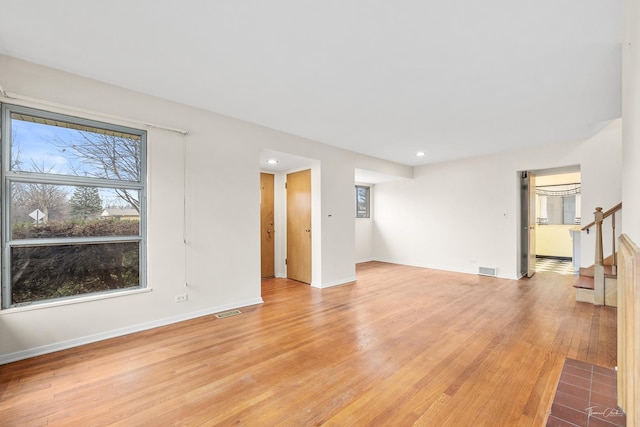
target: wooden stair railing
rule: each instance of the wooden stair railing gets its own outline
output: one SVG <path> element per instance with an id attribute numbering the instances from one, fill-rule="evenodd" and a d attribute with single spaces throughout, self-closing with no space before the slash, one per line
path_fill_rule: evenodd
<path id="1" fill-rule="evenodd" d="M 618 285 L 617 340 L 617 354 L 618 376 L 617 386 L 618 404 L 627 414 L 627 426 L 634 427 L 640 427 L 640 249 L 628 236 L 623 234 L 620 238 L 620 267 Z"/>
<path id="2" fill-rule="evenodd" d="M 595 241 L 596 239 L 595 258 L 593 272 L 594 305 L 606 305 L 605 296 L 605 275 L 616 277 L 617 271 L 616 236 L 615 231 L 616 227 L 615 220 L 615 213 L 622 209 L 622 202 L 604 212 L 601 207 L 596 207 L 594 214 L 594 221 L 581 228 L 581 231 L 587 231 L 588 234 L 591 228 L 595 226 L 596 232 Z M 612 233 L 612 250 L 610 271 L 605 272 L 603 246 L 602 226 L 603 222 L 607 217 L 611 217 Z"/>
<path id="3" fill-rule="evenodd" d="M 603 213 L 605 219 L 609 216 L 622 209 L 622 204 L 621 202 L 616 205 L 605 212 Z M 582 231 L 587 231 L 587 233 L 589 233 L 589 229 L 595 225 L 596 221 L 594 219 L 594 221 L 581 228 Z M 597 211 L 599 209 L 602 210 L 602 208 L 596 208 Z"/>

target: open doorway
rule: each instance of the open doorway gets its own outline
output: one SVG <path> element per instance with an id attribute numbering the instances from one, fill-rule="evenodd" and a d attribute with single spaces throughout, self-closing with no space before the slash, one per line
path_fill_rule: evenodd
<path id="1" fill-rule="evenodd" d="M 520 275 L 530 277 L 538 270 L 560 274 L 574 274 L 576 269 L 574 262 L 574 244 L 571 231 L 581 226 L 581 193 L 582 187 L 579 165 L 573 167 L 521 172 L 521 242 Z"/>
<path id="2" fill-rule="evenodd" d="M 273 180 L 273 217 L 261 227 L 261 241 L 271 239 L 273 246 L 273 261 L 267 259 L 262 255 L 269 252 L 261 250 L 261 260 L 270 264 L 272 261 L 275 268 L 271 277 L 280 278 L 292 278 L 316 286 L 321 282 L 321 240 L 321 220 L 320 215 L 321 209 L 320 164 L 318 160 L 273 150 L 263 149 L 260 155 L 260 170 L 262 175 L 269 175 Z M 289 211 L 293 204 L 288 198 L 288 181 L 303 171 L 306 171 L 304 198 L 310 205 L 310 225 L 307 217 L 304 225 L 296 227 L 301 230 L 302 236 L 298 236 L 298 241 L 302 241 L 308 245 L 304 247 L 305 260 L 301 261 L 305 274 L 301 275 L 292 270 L 289 262 L 298 263 L 295 258 L 300 259 L 301 251 L 292 248 L 290 237 L 294 237 L 294 233 L 289 233 L 297 225 L 291 224 Z M 302 215 L 296 214 L 295 218 L 300 219 Z M 301 199 L 296 196 L 295 200 Z"/>

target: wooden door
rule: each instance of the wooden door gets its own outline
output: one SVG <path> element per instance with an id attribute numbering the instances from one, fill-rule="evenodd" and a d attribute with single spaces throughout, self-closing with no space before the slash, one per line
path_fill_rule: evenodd
<path id="1" fill-rule="evenodd" d="M 528 219 L 527 223 L 528 229 L 527 231 L 528 235 L 528 254 L 527 277 L 531 277 L 535 274 L 536 260 L 536 241 L 535 237 L 536 227 L 536 190 L 535 175 L 528 171 L 527 176 L 528 206 Z"/>
<path id="2" fill-rule="evenodd" d="M 274 277 L 274 236 L 275 232 L 274 227 L 274 175 L 270 174 L 260 173 L 261 204 L 260 206 L 261 210 L 261 277 L 265 278 Z"/>
<path id="3" fill-rule="evenodd" d="M 306 170 L 287 175 L 287 278 L 311 284 L 311 170 Z"/>

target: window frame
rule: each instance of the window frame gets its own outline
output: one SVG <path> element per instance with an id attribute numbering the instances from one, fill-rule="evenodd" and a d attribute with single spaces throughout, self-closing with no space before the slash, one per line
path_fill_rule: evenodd
<path id="1" fill-rule="evenodd" d="M 0 103 L 1 111 L 0 122 L 1 162 L 0 166 L 2 183 L 1 204 L 1 229 L 2 251 L 0 262 L 2 268 L 1 301 L 0 310 L 37 305 L 66 300 L 95 299 L 95 296 L 137 291 L 147 288 L 147 174 L 147 131 L 106 122 L 18 105 Z M 12 117 L 13 113 L 117 132 L 140 136 L 140 169 L 137 181 L 25 171 L 11 171 L 12 127 Z M 14 239 L 12 235 L 11 215 L 12 211 L 11 188 L 13 183 L 29 183 L 118 189 L 138 191 L 139 197 L 139 235 L 109 236 L 65 237 Z M 12 303 L 11 253 L 13 247 L 31 247 L 122 243 L 137 242 L 139 250 L 138 263 L 139 282 L 137 286 L 17 303 Z"/>
<path id="2" fill-rule="evenodd" d="M 367 219 L 371 218 L 371 187 L 366 185 L 355 185 L 355 219 Z M 366 190 L 366 209 L 363 215 L 360 214 L 358 208 L 358 194 L 361 189 Z"/>

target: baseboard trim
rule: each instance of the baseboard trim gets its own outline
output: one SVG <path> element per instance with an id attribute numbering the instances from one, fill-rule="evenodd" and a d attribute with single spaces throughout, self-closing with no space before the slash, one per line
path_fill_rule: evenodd
<path id="1" fill-rule="evenodd" d="M 436 265 L 425 264 L 413 262 L 394 259 L 377 258 L 376 261 L 393 264 L 403 265 L 407 266 L 423 268 L 435 270 L 445 271 L 473 275 L 477 275 L 477 271 L 467 270 L 462 270 L 449 267 L 445 267 Z M 518 279 L 517 275 L 511 276 L 507 276 L 500 274 L 496 277 L 505 279 L 516 280 Z M 497 271 L 500 271 L 499 267 Z"/>
<path id="2" fill-rule="evenodd" d="M 254 298 L 213 307 L 193 312 L 152 321 L 113 330 L 101 333 L 55 343 L 7 354 L 0 355 L 0 365 L 5 364 L 38 356 L 84 345 L 104 340 L 147 330 L 172 324 L 188 320 L 229 310 L 263 303 L 262 298 Z"/>
<path id="3" fill-rule="evenodd" d="M 355 282 L 356 281 L 356 277 L 354 275 L 353 277 L 339 280 L 331 282 L 323 283 L 318 286 L 317 285 L 313 285 L 313 287 L 320 288 L 322 289 L 331 287 L 336 286 L 343 285 Z"/>

